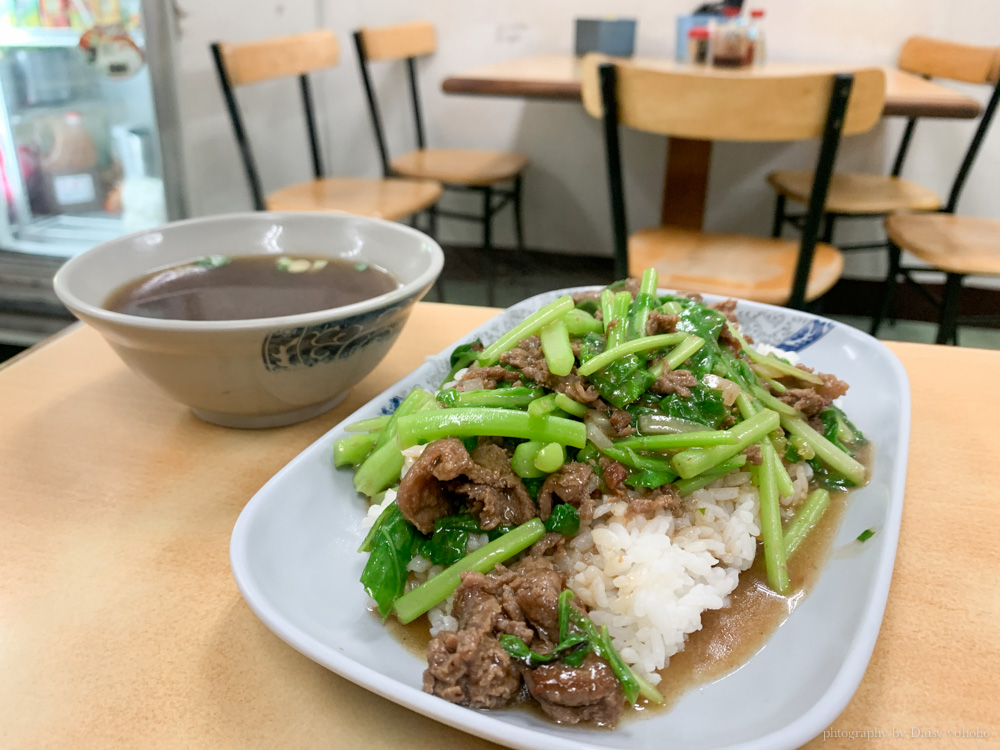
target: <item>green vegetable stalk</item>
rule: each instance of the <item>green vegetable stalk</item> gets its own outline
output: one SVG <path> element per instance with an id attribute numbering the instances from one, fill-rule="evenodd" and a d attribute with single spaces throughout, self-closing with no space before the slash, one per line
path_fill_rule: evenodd
<path id="1" fill-rule="evenodd" d="M 566 313 L 574 308 L 573 300 L 569 295 L 565 295 L 537 311 L 502 336 L 478 355 L 478 362 L 483 365 L 492 365 L 499 362 L 500 355 L 514 347 L 523 338 L 536 334 L 549 323 L 560 318 Z"/>
<path id="2" fill-rule="evenodd" d="M 776 592 L 783 595 L 789 592 L 789 581 L 786 558 L 786 550 L 782 533 L 780 509 L 776 479 L 776 464 L 779 460 L 775 451 L 769 444 L 763 444 L 762 449 L 762 462 L 759 475 L 761 533 L 768 584 Z"/>
<path id="3" fill-rule="evenodd" d="M 717 465 L 741 452 L 750 445 L 757 442 L 779 426 L 779 418 L 776 412 L 768 410 L 761 411 L 726 431 L 737 440 L 733 445 L 719 445 L 708 447 L 689 448 L 675 455 L 672 460 L 673 466 L 681 477 L 685 479 L 690 478 L 709 470 Z"/>
<path id="4" fill-rule="evenodd" d="M 802 439 L 814 450 L 816 457 L 829 467 L 846 478 L 852 485 L 857 486 L 864 484 L 866 475 L 865 468 L 862 464 L 833 444 L 813 429 L 801 418 L 781 416 L 781 426 L 788 432 Z"/>
<path id="5" fill-rule="evenodd" d="M 525 412 L 501 409 L 471 408 L 462 407 L 411 414 L 399 420 L 398 431 L 400 444 L 402 448 L 447 437 L 494 436 L 555 442 L 582 449 L 586 444 L 586 427 L 582 422 L 554 416 L 542 416 L 534 417 Z"/>
<path id="6" fill-rule="evenodd" d="M 569 375 L 575 363 L 575 358 L 571 347 L 568 329 L 564 321 L 560 318 L 552 321 L 541 328 L 540 333 L 541 346 L 548 367 L 551 373 L 558 376 Z"/>
<path id="7" fill-rule="evenodd" d="M 824 489 L 818 489 L 810 493 L 786 528 L 783 537 L 786 556 L 790 557 L 797 549 L 808 534 L 817 524 L 830 503 L 830 493 Z"/>
<path id="8" fill-rule="evenodd" d="M 461 573 L 471 569 L 486 574 L 497 565 L 531 546 L 547 532 L 541 519 L 534 518 L 465 557 L 433 578 L 399 597 L 393 606 L 393 610 L 400 622 L 404 624 L 409 623 L 446 599 L 461 584 Z"/>

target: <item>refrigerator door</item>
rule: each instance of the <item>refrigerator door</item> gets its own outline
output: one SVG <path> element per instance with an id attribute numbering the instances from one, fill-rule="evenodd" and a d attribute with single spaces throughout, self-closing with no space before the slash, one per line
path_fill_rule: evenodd
<path id="1" fill-rule="evenodd" d="M 58 14 L 44 9 L 66 5 L 43 2 L 36 13 L 10 12 L 0 22 L 0 185 L 5 199 L 0 207 L 0 249 L 67 258 L 106 240 L 185 216 L 181 172 L 180 137 L 171 60 L 173 31 L 168 2 L 113 1 L 69 3 L 74 12 Z M 32 7 L 32 3 L 16 3 L 7 7 Z"/>

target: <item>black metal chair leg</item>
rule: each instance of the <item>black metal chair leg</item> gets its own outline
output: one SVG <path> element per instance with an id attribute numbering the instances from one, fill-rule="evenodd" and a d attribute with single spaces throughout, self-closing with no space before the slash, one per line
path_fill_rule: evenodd
<path id="1" fill-rule="evenodd" d="M 438 216 L 436 207 L 433 206 L 427 210 L 427 234 L 433 239 L 437 240 L 438 230 Z"/>
<path id="2" fill-rule="evenodd" d="M 824 226 L 821 241 L 828 244 L 832 244 L 834 231 L 835 221 L 836 218 L 834 214 L 827 213 L 824 217 Z"/>
<path id="3" fill-rule="evenodd" d="M 872 321 L 870 332 L 871 336 L 876 336 L 881 325 L 891 309 L 898 278 L 901 260 L 901 250 L 894 242 L 888 241 L 889 269 L 884 282 L 881 298 Z"/>
<path id="4" fill-rule="evenodd" d="M 953 341 L 957 344 L 957 323 L 963 274 L 949 273 L 946 279 L 941 316 L 936 340 L 936 344 L 946 344 Z"/>
<path id="5" fill-rule="evenodd" d="M 495 263 L 492 244 L 492 202 L 493 192 L 491 186 L 486 186 L 483 190 L 483 251 L 486 255 L 485 259 L 487 290 L 487 304 L 492 307 L 496 306 L 496 299 L 495 286 L 496 282 Z"/>
<path id="6" fill-rule="evenodd" d="M 517 250 L 520 252 L 525 250 L 524 241 L 522 203 L 522 178 L 519 174 L 514 180 L 513 191 L 513 207 L 515 227 L 516 243 Z"/>
<path id="7" fill-rule="evenodd" d="M 776 199 L 775 210 L 772 228 L 772 238 L 781 238 L 785 217 L 786 197 L 781 194 L 777 194 Z"/>

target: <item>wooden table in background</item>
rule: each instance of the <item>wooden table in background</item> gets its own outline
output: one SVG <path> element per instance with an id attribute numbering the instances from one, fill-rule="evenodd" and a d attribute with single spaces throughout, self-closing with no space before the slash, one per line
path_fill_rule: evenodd
<path id="1" fill-rule="evenodd" d="M 506 96 L 530 99 L 581 101 L 580 58 L 567 54 L 525 57 L 478 68 L 449 77 L 443 81 L 442 88 L 446 93 Z M 673 138 L 668 144 L 661 218 L 663 224 L 695 229 L 702 228 L 712 147 L 709 141 Z M 886 78 L 885 116 L 965 118 L 977 117 L 981 108 L 978 100 L 921 77 L 892 68 L 883 68 Z M 840 68 L 833 64 L 770 63 L 740 71 L 723 70 L 698 66 L 693 69 L 706 75 L 739 75 L 750 76 L 769 73 L 843 72 L 861 66 L 851 65 Z M 675 70 L 692 68 L 669 60 L 636 58 L 633 62 L 650 67 Z"/>
<path id="2" fill-rule="evenodd" d="M 131 373 L 94 331 L 79 327 L 0 368 L 0 745 L 7 750 L 47 748 L 297 748 L 318 747 L 425 750 L 496 747 L 404 709 L 355 686 L 303 657 L 272 634 L 246 607 L 229 572 L 228 547 L 231 530 L 245 503 L 277 470 L 340 420 L 454 340 L 495 314 L 491 309 L 421 303 L 386 360 L 331 413 L 295 427 L 258 431 L 237 431 L 205 424 Z M 912 748 L 911 728 L 985 730 L 1000 737 L 996 690 L 1000 661 L 1000 599 L 997 595 L 1000 464 L 1000 401 L 953 386 L 957 373 L 989 374 L 1000 370 L 1000 352 L 890 343 L 908 371 L 912 384 L 913 422 L 907 490 L 896 566 L 882 630 L 865 678 L 848 708 L 831 726 L 840 731 L 879 729 L 889 735 L 884 742 Z M 816 739 L 815 747 L 855 747 L 858 742 Z"/>

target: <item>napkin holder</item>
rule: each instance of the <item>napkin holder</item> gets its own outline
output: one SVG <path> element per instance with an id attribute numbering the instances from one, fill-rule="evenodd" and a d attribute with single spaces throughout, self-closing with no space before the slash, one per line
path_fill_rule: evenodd
<path id="1" fill-rule="evenodd" d="M 598 52 L 615 57 L 629 57 L 633 56 L 637 23 L 636 19 L 576 19 L 575 44 L 575 55 L 581 56 L 591 52 Z"/>

